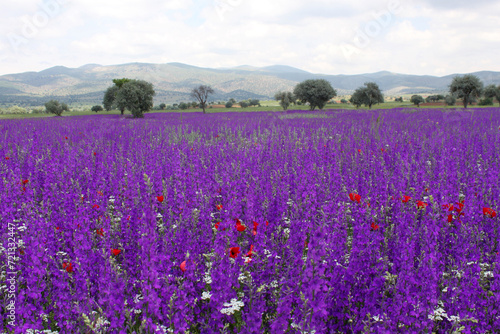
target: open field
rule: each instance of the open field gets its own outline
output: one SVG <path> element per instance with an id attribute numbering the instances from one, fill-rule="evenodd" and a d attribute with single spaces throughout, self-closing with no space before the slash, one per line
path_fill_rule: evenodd
<path id="1" fill-rule="evenodd" d="M 208 114 L 217 113 L 243 113 L 259 111 L 273 111 L 284 112 L 281 106 L 279 106 L 277 101 L 263 101 L 261 107 L 235 108 L 206 108 Z M 120 115 L 119 110 L 113 110 L 109 112 L 103 111 L 97 114 L 90 110 L 91 106 L 78 106 L 74 111 L 63 113 L 63 117 L 74 116 L 99 115 Z M 418 109 L 416 105 L 406 102 L 386 102 L 386 103 L 374 105 L 371 110 L 382 110 L 399 108 L 414 109 Z M 54 114 L 0 114 L 0 119 L 14 119 L 35 118 L 54 117 Z M 363 112 L 364 108 L 357 108 L 350 104 L 327 104 L 324 109 L 327 110 L 335 110 L 339 111 L 346 110 L 359 110 Z M 202 112 L 201 108 L 181 110 L 153 110 L 148 113 L 166 113 L 181 114 Z M 455 106 L 444 106 L 440 103 L 432 105 L 421 107 L 421 109 L 433 109 L 460 110 L 464 107 L 458 104 Z M 309 111 L 309 107 L 305 105 L 292 105 L 289 110 L 300 110 Z M 488 106 L 469 106 L 469 108 L 480 109 L 489 109 L 496 110 L 496 107 Z M 131 113 L 126 111 L 127 115 Z"/>
<path id="2" fill-rule="evenodd" d="M 500 220 L 497 214 L 500 204 L 500 108 L 458 110 L 412 108 L 387 110 L 351 110 L 267 112 L 195 113 L 147 113 L 142 120 L 105 113 L 89 116 L 0 119 L 0 204 L 1 220 L 0 333 L 27 333 L 29 329 L 68 333 L 474 333 L 496 333 L 500 327 Z"/>

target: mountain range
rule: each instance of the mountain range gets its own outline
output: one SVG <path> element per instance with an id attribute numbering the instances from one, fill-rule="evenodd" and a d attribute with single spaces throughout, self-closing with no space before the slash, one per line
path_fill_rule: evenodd
<path id="1" fill-rule="evenodd" d="M 0 104 L 35 105 L 42 105 L 50 99 L 57 99 L 61 102 L 88 105 L 101 104 L 104 92 L 112 83 L 113 78 L 121 78 L 142 79 L 153 83 L 156 92 L 155 103 L 176 103 L 182 101 L 193 101 L 189 91 L 201 84 L 209 85 L 216 91 L 210 98 L 214 101 L 226 101 L 233 97 L 236 101 L 252 98 L 264 100 L 271 99 L 278 90 L 292 90 L 297 83 L 307 79 L 325 79 L 331 83 L 339 95 L 349 95 L 358 87 L 369 81 L 376 82 L 386 96 L 398 96 L 406 94 L 429 94 L 446 93 L 449 85 L 456 74 L 441 77 L 426 75 L 412 75 L 395 73 L 384 71 L 369 74 L 347 75 L 334 75 L 316 74 L 285 65 L 277 65 L 264 67 L 242 66 L 227 68 L 203 68 L 180 63 L 155 64 L 147 63 L 131 63 L 127 64 L 102 66 L 95 64 L 89 64 L 76 68 L 57 66 L 38 72 L 27 72 L 0 76 Z M 500 72 L 483 71 L 472 73 L 481 79 L 485 85 L 500 83 Z"/>

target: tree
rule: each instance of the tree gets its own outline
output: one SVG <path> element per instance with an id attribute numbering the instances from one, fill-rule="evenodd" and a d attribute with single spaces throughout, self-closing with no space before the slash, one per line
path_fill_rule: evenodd
<path id="1" fill-rule="evenodd" d="M 345 99 L 341 99 L 341 103 L 343 104 L 347 104 L 349 101 Z"/>
<path id="2" fill-rule="evenodd" d="M 187 103 L 181 102 L 180 104 L 179 102 L 178 108 L 182 110 L 186 110 L 189 106 Z"/>
<path id="3" fill-rule="evenodd" d="M 486 86 L 484 90 L 484 96 L 487 98 L 495 98 L 499 104 L 500 106 L 500 86 L 498 86 L 498 87 L 492 84 L 487 86 Z"/>
<path id="4" fill-rule="evenodd" d="M 100 105 L 96 105 L 92 107 L 91 110 L 92 111 L 96 112 L 96 113 L 100 111 L 103 111 L 103 107 Z"/>
<path id="5" fill-rule="evenodd" d="M 303 102 L 308 102 L 310 106 L 310 110 L 314 110 L 317 106 L 320 109 L 322 109 L 328 101 L 337 95 L 336 91 L 329 82 L 323 79 L 309 79 L 311 80 L 306 80 L 296 85 L 294 89 L 293 95 L 299 100 Z"/>
<path id="6" fill-rule="evenodd" d="M 255 99 L 251 99 L 249 102 L 249 106 L 259 106 L 259 107 L 261 106 L 260 101 L 261 100 Z"/>
<path id="7" fill-rule="evenodd" d="M 69 108 L 67 104 L 63 103 L 59 103 L 59 101 L 55 100 L 50 100 L 49 102 L 45 103 L 46 112 L 55 114 L 57 116 L 61 116 L 64 111 L 69 111 Z"/>
<path id="8" fill-rule="evenodd" d="M 152 84 L 143 80 L 129 80 L 122 84 L 121 88 L 119 88 L 115 98 L 114 103 L 120 110 L 128 109 L 132 114 L 134 118 L 143 118 L 143 113 L 149 111 L 153 106 L 153 99 L 155 92 Z"/>
<path id="9" fill-rule="evenodd" d="M 464 108 L 466 108 L 469 103 L 475 99 L 480 97 L 483 88 L 483 84 L 477 76 L 471 75 L 465 75 L 463 76 L 456 76 L 452 81 L 449 87 L 450 93 L 454 95 L 459 98 L 463 99 Z"/>
<path id="10" fill-rule="evenodd" d="M 206 113 L 206 110 L 208 95 L 213 94 L 214 94 L 214 90 L 209 86 L 205 85 L 201 85 L 198 87 L 192 89 L 191 96 L 198 100 L 200 106 L 203 110 L 203 113 Z"/>
<path id="11" fill-rule="evenodd" d="M 403 102 L 403 97 L 398 97 L 400 98 L 395 98 L 395 102 Z"/>
<path id="12" fill-rule="evenodd" d="M 423 97 L 419 95 L 413 95 L 410 100 L 410 102 L 411 102 L 419 107 L 421 103 L 423 103 L 425 101 Z"/>
<path id="13" fill-rule="evenodd" d="M 294 97 L 292 93 L 293 92 L 285 92 L 281 91 L 277 93 L 276 93 L 274 97 L 276 101 L 279 101 L 280 106 L 284 109 L 282 110 L 287 110 L 290 104 L 294 102 Z"/>
<path id="14" fill-rule="evenodd" d="M 485 97 L 485 98 L 480 100 L 478 104 L 480 106 L 490 106 L 494 104 L 493 99 L 494 98 L 489 97 Z"/>
<path id="15" fill-rule="evenodd" d="M 165 110 L 166 108 L 166 104 L 165 103 L 161 103 L 159 106 L 161 110 Z"/>
<path id="16" fill-rule="evenodd" d="M 373 82 L 364 83 L 365 87 L 360 87 L 356 89 L 351 98 L 350 101 L 358 107 L 363 104 L 371 109 L 373 104 L 382 103 L 384 102 L 384 97 L 377 84 Z"/>
<path id="17" fill-rule="evenodd" d="M 239 102 L 239 103 L 242 109 L 243 108 L 247 108 L 249 105 L 247 101 L 243 101 Z"/>
<path id="18" fill-rule="evenodd" d="M 225 105 L 226 108 L 231 108 L 233 105 L 234 104 L 230 101 L 228 101 Z"/>
<path id="19" fill-rule="evenodd" d="M 449 106 L 454 106 L 456 104 L 456 100 L 455 96 L 451 95 L 447 95 L 445 98 L 445 103 Z"/>

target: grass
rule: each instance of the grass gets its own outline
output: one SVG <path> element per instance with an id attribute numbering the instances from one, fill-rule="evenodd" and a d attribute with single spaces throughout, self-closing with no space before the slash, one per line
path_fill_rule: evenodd
<path id="1" fill-rule="evenodd" d="M 236 112 L 269 111 L 274 112 L 283 111 L 283 108 L 279 106 L 277 101 L 262 101 L 260 107 L 236 108 L 220 108 L 206 109 L 207 114 L 213 113 Z M 419 110 L 416 105 L 406 102 L 387 102 L 385 103 L 372 106 L 372 110 L 400 108 L 406 108 L 414 110 Z M 0 119 L 21 119 L 34 118 L 57 117 L 51 114 L 0 114 Z M 350 104 L 327 104 L 323 109 L 358 110 L 368 110 L 365 106 L 358 109 L 354 106 Z M 175 113 L 182 114 L 187 113 L 202 112 L 202 108 L 194 108 L 196 109 L 178 110 L 153 110 L 149 113 Z M 62 115 L 63 117 L 76 116 L 95 115 L 96 113 L 91 111 L 90 109 L 82 111 L 67 112 Z M 438 105 L 434 106 L 422 106 L 421 109 L 463 109 L 463 106 L 451 106 Z M 305 105 L 291 105 L 288 110 L 300 110 L 309 111 L 309 107 Z M 112 115 L 118 115 L 121 113 L 117 110 L 113 110 L 109 112 L 104 111 L 97 114 Z M 470 108 L 494 108 L 497 106 L 476 106 L 470 106 Z M 127 111 L 125 115 L 131 115 Z"/>

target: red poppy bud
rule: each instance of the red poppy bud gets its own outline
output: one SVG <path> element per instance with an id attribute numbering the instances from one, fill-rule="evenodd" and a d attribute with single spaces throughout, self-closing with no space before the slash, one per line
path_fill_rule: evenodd
<path id="1" fill-rule="evenodd" d="M 179 266 L 183 273 L 184 272 L 186 271 L 186 261 L 184 261 L 179 265 L 181 266 Z"/>
<path id="2" fill-rule="evenodd" d="M 223 206 L 221 205 L 216 205 L 216 209 L 220 211 L 221 209 L 222 211 Z"/>
<path id="3" fill-rule="evenodd" d="M 73 272 L 73 267 L 71 263 L 69 263 L 63 262 L 62 267 L 63 265 L 63 269 L 64 269 L 69 273 Z"/>
<path id="4" fill-rule="evenodd" d="M 379 227 L 379 225 L 378 225 L 373 222 L 371 224 L 371 229 L 374 231 L 378 229 Z"/>

